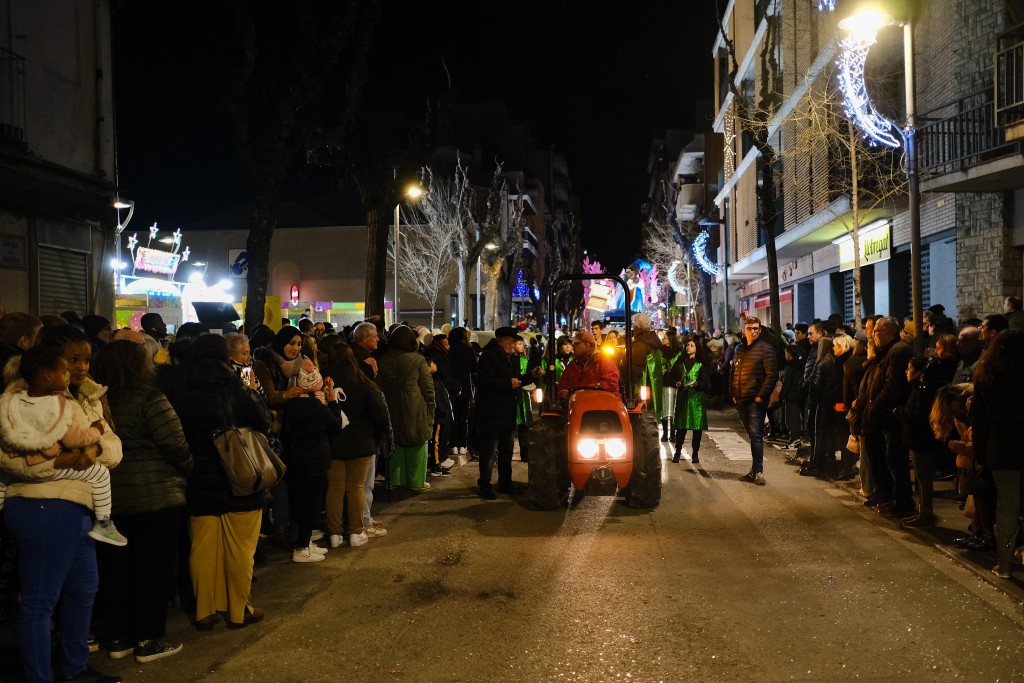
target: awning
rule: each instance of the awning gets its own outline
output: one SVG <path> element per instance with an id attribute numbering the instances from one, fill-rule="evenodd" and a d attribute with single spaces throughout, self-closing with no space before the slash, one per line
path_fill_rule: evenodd
<path id="1" fill-rule="evenodd" d="M 780 292 L 780 303 L 784 303 L 787 302 L 792 301 L 793 297 L 793 289 L 789 288 Z"/>
<path id="2" fill-rule="evenodd" d="M 754 309 L 770 308 L 770 296 L 765 295 L 757 297 L 754 303 Z"/>

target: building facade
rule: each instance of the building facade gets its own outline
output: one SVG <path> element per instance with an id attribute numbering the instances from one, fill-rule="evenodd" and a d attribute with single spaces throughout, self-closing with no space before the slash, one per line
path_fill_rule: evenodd
<path id="1" fill-rule="evenodd" d="M 902 148 L 884 155 L 876 147 L 856 158 L 881 164 L 860 177 L 860 190 L 853 194 L 851 151 L 843 144 L 845 113 L 836 82 L 843 35 L 837 23 L 856 9 L 860 2 L 809 2 L 805 0 L 739 0 L 728 3 L 714 52 L 716 68 L 716 129 L 724 138 L 722 188 L 715 200 L 724 220 L 720 263 L 729 263 L 730 292 L 738 315 L 745 311 L 767 319 L 770 304 L 766 247 L 769 230 L 774 234 L 777 253 L 780 318 L 778 324 L 811 320 L 839 312 L 847 322 L 855 319 L 851 229 L 856 222 L 860 244 L 861 312 L 911 317 L 910 225 Z M 1020 150 L 1003 140 L 1012 124 L 997 121 L 993 104 L 999 66 L 992 58 L 998 41 L 1015 15 L 1005 3 L 976 0 L 935 0 L 889 8 L 897 19 L 910 19 L 915 40 L 918 150 L 921 182 L 920 223 L 923 309 L 939 303 L 954 320 L 1001 311 L 1002 296 L 1021 292 L 1023 242 L 1012 208 Z M 895 26 L 880 31 L 864 70 L 870 96 L 883 114 L 900 125 L 904 122 L 902 30 Z M 757 192 L 770 172 L 776 192 L 772 224 L 767 226 Z M 765 148 L 757 146 L 758 134 L 774 156 L 772 165 L 761 163 Z M 816 130 L 820 118 L 831 120 L 833 138 Z M 974 135 L 978 149 L 969 154 L 959 141 Z M 980 110 L 990 114 L 979 130 Z M 988 102 L 969 113 L 965 109 L 984 100 Z"/>
<path id="2" fill-rule="evenodd" d="M 110 45 L 110 6 L 108 0 L 0 0 L 0 309 L 41 315 L 69 310 L 81 313 L 111 310 L 113 274 L 108 263 L 116 218 L 114 207 L 116 184 Z"/>

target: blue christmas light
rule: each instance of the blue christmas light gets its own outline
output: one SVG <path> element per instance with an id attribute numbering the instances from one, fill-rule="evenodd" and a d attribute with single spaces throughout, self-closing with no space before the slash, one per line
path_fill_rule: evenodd
<path id="1" fill-rule="evenodd" d="M 517 282 L 513 289 L 512 293 L 512 297 L 523 298 L 529 297 L 529 287 L 524 283 L 522 270 L 518 270 Z"/>
<path id="2" fill-rule="evenodd" d="M 835 10 L 835 0 L 818 0 L 818 7 L 819 11 L 830 11 L 830 12 Z"/>
<path id="3" fill-rule="evenodd" d="M 899 130 L 897 126 L 874 109 L 867 92 L 864 71 L 865 63 L 869 49 L 876 41 L 873 35 L 852 35 L 843 39 L 840 44 L 841 50 L 837 63 L 839 70 L 839 85 L 844 95 L 843 104 L 847 115 L 861 130 L 864 136 L 872 145 L 879 144 L 893 148 L 899 148 L 902 142 L 893 135 Z"/>
<path id="4" fill-rule="evenodd" d="M 706 273 L 716 277 L 719 273 L 719 268 L 717 264 L 711 262 L 707 257 L 706 250 L 707 244 L 710 234 L 708 230 L 704 230 L 693 240 L 692 251 L 695 259 L 699 267 Z"/>

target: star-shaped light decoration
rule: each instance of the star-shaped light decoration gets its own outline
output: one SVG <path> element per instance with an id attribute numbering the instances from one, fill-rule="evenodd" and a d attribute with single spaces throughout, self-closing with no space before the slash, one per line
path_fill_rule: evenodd
<path id="1" fill-rule="evenodd" d="M 187 245 L 182 253 L 182 262 L 187 262 L 189 259 L 190 253 L 190 249 Z"/>
<path id="2" fill-rule="evenodd" d="M 172 248 L 172 252 L 176 253 L 181 244 L 182 235 L 180 227 L 172 234 L 173 239 Z"/>
<path id="3" fill-rule="evenodd" d="M 149 240 L 146 247 L 148 247 L 155 238 L 159 231 L 156 222 L 149 229 Z"/>
<path id="4" fill-rule="evenodd" d="M 135 232 L 129 237 L 127 246 L 130 252 L 134 256 L 134 251 L 139 241 L 137 235 L 139 233 Z"/>

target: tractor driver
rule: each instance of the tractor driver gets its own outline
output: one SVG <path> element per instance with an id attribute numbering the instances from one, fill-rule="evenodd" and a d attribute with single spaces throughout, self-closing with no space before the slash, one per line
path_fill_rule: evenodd
<path id="1" fill-rule="evenodd" d="M 594 335 L 586 330 L 577 330 L 572 338 L 573 354 L 571 361 L 567 364 L 558 382 L 558 392 L 560 397 L 567 398 L 570 389 L 581 387 L 599 387 L 604 390 L 612 392 L 619 392 L 619 371 L 614 361 L 598 351 Z"/>

